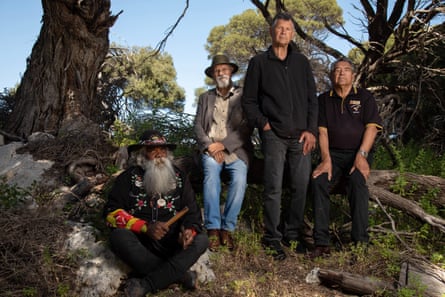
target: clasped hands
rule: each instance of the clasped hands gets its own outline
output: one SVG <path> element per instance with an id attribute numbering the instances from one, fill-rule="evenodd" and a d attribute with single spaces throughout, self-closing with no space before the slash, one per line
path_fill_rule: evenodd
<path id="1" fill-rule="evenodd" d="M 152 239 L 157 241 L 162 239 L 168 232 L 169 231 L 169 227 L 166 222 L 164 222 L 156 221 L 149 224 L 147 230 L 147 235 Z M 185 229 L 182 227 L 178 237 L 178 241 L 185 250 L 192 242 L 194 237 L 193 234 L 193 230 L 191 229 Z"/>
<path id="2" fill-rule="evenodd" d="M 220 142 L 215 142 L 211 144 L 210 144 L 207 149 L 208 154 L 212 157 L 220 164 L 224 162 L 225 156 L 224 149 L 225 151 L 225 146 Z"/>

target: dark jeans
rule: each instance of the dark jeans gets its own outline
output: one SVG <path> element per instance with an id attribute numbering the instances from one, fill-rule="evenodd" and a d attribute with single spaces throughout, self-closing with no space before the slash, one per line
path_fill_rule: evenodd
<path id="1" fill-rule="evenodd" d="M 335 184 L 343 177 L 346 182 L 346 194 L 348 198 L 350 207 L 350 213 L 352 220 L 352 226 L 351 237 L 354 242 L 369 242 L 369 236 L 367 231 L 368 227 L 368 211 L 369 193 L 364 176 L 356 169 L 351 175 L 349 172 L 353 165 L 356 155 L 356 151 L 339 151 L 331 150 L 330 152 L 332 163 L 332 177 L 330 182 L 326 173 L 321 175 L 317 178 L 312 180 L 312 185 L 314 208 L 314 237 L 315 245 L 329 245 L 330 202 L 330 191 Z M 368 155 L 368 163 L 372 157 Z"/>
<path id="2" fill-rule="evenodd" d="M 178 244 L 174 252 L 169 251 L 169 255 L 163 254 L 162 251 L 158 251 L 159 248 L 150 245 L 150 241 L 145 234 L 137 235 L 131 231 L 126 229 L 114 229 L 110 235 L 110 240 L 111 248 L 116 255 L 132 268 L 135 272 L 139 274 L 150 283 L 153 291 L 166 288 L 171 284 L 180 281 L 185 273 L 199 258 L 205 251 L 208 246 L 208 238 L 206 234 L 200 233 L 196 235 L 192 244 L 185 250 Z"/>
<path id="3" fill-rule="evenodd" d="M 303 143 L 298 143 L 298 139 L 286 139 L 278 137 L 272 130 L 267 131 L 262 131 L 262 148 L 264 156 L 264 190 L 263 194 L 264 204 L 264 217 L 265 233 L 263 239 L 265 241 L 281 240 L 283 236 L 291 240 L 298 240 L 303 226 L 304 212 L 308 185 L 310 176 L 311 166 L 311 155 L 302 155 Z M 289 179 L 290 201 L 289 207 L 286 210 L 286 216 L 284 222 L 283 234 L 279 228 L 280 224 L 282 190 L 283 178 L 286 161 L 289 169 Z"/>

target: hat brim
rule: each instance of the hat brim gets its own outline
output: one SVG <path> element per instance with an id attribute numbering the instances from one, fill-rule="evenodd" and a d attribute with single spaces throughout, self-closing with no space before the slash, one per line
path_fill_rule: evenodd
<path id="1" fill-rule="evenodd" d="M 205 73 L 209 78 L 213 78 L 213 68 L 214 66 L 223 64 L 231 65 L 233 68 L 232 74 L 234 74 L 238 71 L 239 67 L 236 64 L 232 63 L 222 63 L 218 64 L 212 66 L 209 66 L 209 67 L 205 69 Z"/>
<path id="2" fill-rule="evenodd" d="M 166 147 L 171 150 L 175 150 L 177 146 L 176 144 L 172 144 L 166 143 L 167 144 L 163 144 L 149 145 L 139 144 L 129 145 L 127 148 L 128 153 L 130 154 L 135 151 L 138 150 L 143 147 Z"/>

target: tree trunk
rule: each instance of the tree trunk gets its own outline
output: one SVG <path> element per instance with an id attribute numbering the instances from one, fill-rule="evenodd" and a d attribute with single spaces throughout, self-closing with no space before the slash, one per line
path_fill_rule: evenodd
<path id="1" fill-rule="evenodd" d="M 89 1 L 67 0 L 42 0 L 43 14 L 41 31 L 27 62 L 27 68 L 16 95 L 16 103 L 7 130 L 17 135 L 25 137 L 36 131 L 43 131 L 57 135 L 62 128 L 68 128 L 75 123 L 89 124 L 94 121 L 100 111 L 100 104 L 96 97 L 96 78 L 108 50 L 109 44 L 108 36 L 110 27 L 114 24 L 117 16 L 112 16 L 110 10 L 110 0 L 93 0 Z"/>

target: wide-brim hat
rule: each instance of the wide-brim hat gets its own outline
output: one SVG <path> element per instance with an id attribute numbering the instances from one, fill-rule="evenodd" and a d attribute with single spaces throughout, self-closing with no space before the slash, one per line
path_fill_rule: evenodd
<path id="1" fill-rule="evenodd" d="M 140 137 L 140 139 L 138 143 L 131 145 L 129 145 L 127 149 L 129 154 L 134 151 L 139 149 L 143 147 L 166 147 L 171 150 L 173 150 L 176 148 L 176 144 L 168 143 L 165 137 L 159 132 L 155 130 L 146 130 Z"/>
<path id="2" fill-rule="evenodd" d="M 205 73 L 208 77 L 213 78 L 213 69 L 216 65 L 223 64 L 227 64 L 232 66 L 233 68 L 232 74 L 236 73 L 237 72 L 239 67 L 229 59 L 229 57 L 223 54 L 218 54 L 213 57 L 211 66 L 210 66 L 205 69 Z"/>

